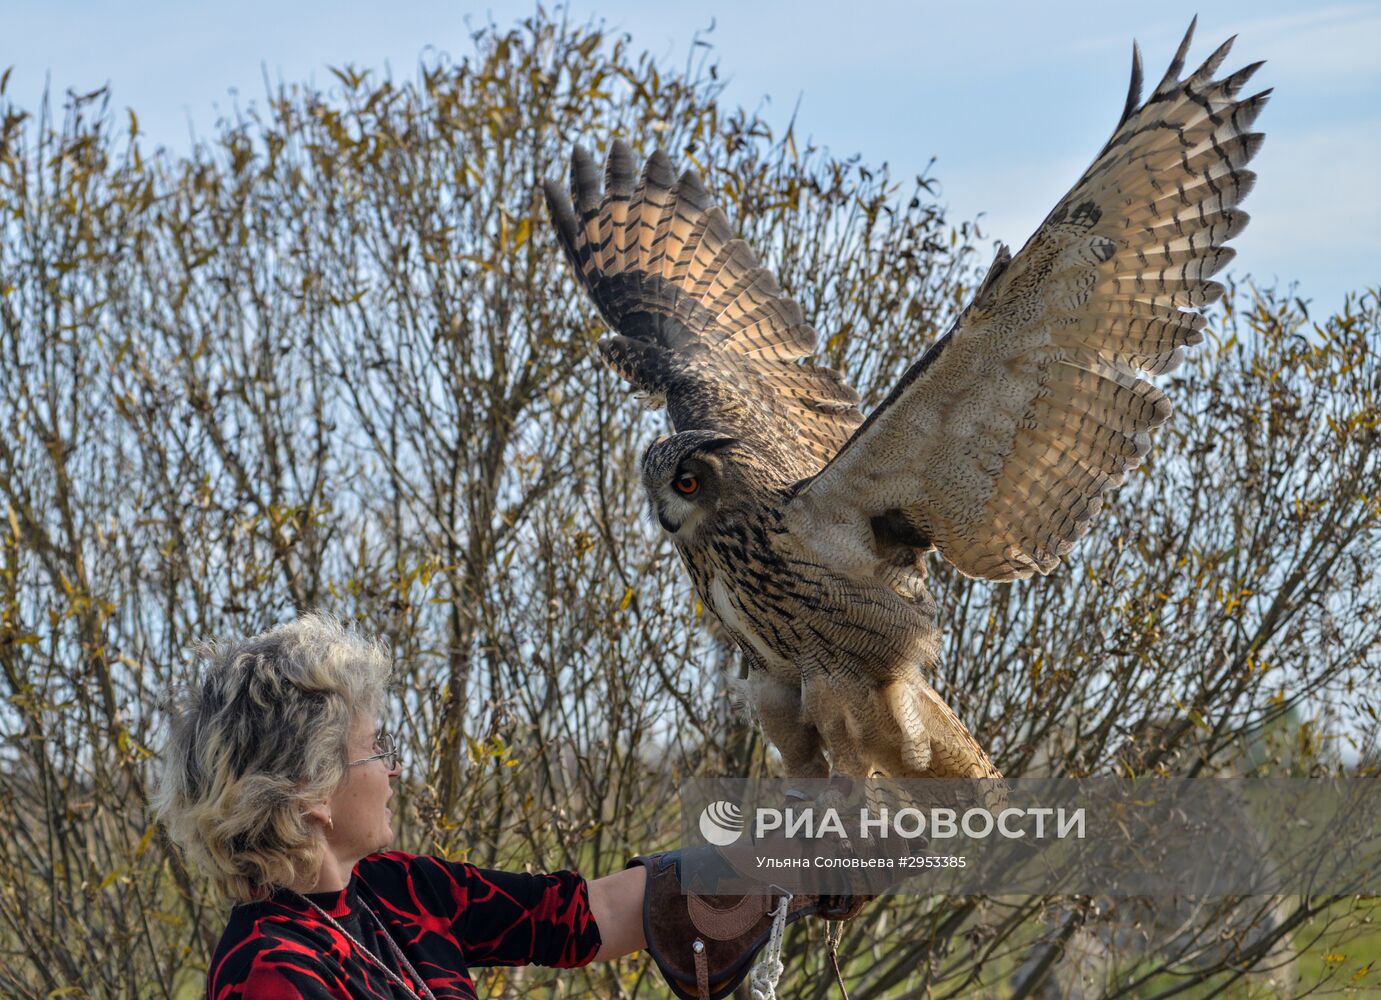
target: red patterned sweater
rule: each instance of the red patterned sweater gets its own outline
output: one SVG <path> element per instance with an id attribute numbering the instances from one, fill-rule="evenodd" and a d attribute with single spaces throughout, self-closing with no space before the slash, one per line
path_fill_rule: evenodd
<path id="1" fill-rule="evenodd" d="M 361 860 L 345 890 L 309 897 L 403 979 L 410 980 L 381 936 L 381 923 L 437 998 L 477 998 L 468 967 L 534 964 L 567 968 L 589 963 L 602 942 L 590 909 L 586 882 L 574 872 L 533 875 L 491 871 L 435 858 L 387 851 Z M 322 1000 L 326 998 L 393 998 L 407 996 L 384 973 L 298 896 L 281 890 L 265 901 L 236 906 L 211 962 L 207 996 L 213 1000 Z M 361 913 L 366 907 L 378 920 Z"/>

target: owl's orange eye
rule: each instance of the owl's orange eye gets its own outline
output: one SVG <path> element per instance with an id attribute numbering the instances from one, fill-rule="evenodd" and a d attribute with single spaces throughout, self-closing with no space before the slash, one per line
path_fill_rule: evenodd
<path id="1" fill-rule="evenodd" d="M 686 474 L 677 478 L 674 483 L 675 488 L 684 495 L 689 496 L 695 494 L 698 490 L 699 486 L 698 479 L 692 475 Z"/>

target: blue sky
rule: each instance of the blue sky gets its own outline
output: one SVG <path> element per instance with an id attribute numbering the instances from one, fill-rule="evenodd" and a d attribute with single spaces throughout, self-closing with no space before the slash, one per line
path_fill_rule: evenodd
<path id="1" fill-rule="evenodd" d="M 919 172 L 934 155 L 943 196 L 956 218 L 984 214 L 986 234 L 1019 245 L 1075 179 L 1110 132 L 1124 101 L 1132 38 L 1140 40 L 1149 84 L 1158 80 L 1198 4 L 1173 0 L 1152 4 L 1035 3 L 753 2 L 658 3 L 653 0 L 570 0 L 572 19 L 601 18 L 671 65 L 681 66 L 697 30 L 714 45 L 732 102 L 762 108 L 780 126 L 800 100 L 799 129 L 832 151 L 890 163 L 899 177 Z M 491 18 L 502 25 L 532 11 L 531 3 L 246 1 L 218 5 L 168 2 L 5 2 L 0 64 L 14 66 L 8 97 L 32 109 L 50 77 L 54 92 L 112 84 L 115 106 L 134 108 L 149 139 L 176 152 L 187 149 L 191 129 L 206 135 L 235 92 L 243 105 L 263 94 L 263 77 L 333 84 L 327 65 L 390 66 L 396 77 L 411 77 L 424 48 L 466 54 L 470 30 Z M 1258 187 L 1246 204 L 1254 222 L 1238 240 L 1233 272 L 1269 284 L 1295 280 L 1316 314 L 1337 309 L 1345 293 L 1381 281 L 1381 3 L 1324 3 L 1218 0 L 1204 5 L 1191 61 L 1203 58 L 1222 38 L 1240 36 L 1226 68 L 1269 59 L 1252 83 L 1277 90 L 1258 124 L 1268 138 L 1257 159 Z"/>

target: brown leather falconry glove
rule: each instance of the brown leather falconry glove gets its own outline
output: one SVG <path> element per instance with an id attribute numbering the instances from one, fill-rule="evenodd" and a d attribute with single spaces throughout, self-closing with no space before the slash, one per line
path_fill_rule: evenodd
<path id="1" fill-rule="evenodd" d="M 683 862 L 694 858 L 697 872 L 720 865 L 727 874 L 738 868 L 734 851 L 698 846 L 631 859 L 628 866 L 643 865 L 647 873 L 643 920 L 647 948 L 675 995 L 686 1000 L 718 1000 L 729 995 L 749 972 L 755 957 L 772 936 L 774 916 L 787 896 L 784 892 L 748 896 L 713 895 L 686 889 L 682 879 Z M 789 897 L 785 924 L 808 915 L 830 920 L 849 920 L 861 910 L 868 897 L 803 895 Z"/>

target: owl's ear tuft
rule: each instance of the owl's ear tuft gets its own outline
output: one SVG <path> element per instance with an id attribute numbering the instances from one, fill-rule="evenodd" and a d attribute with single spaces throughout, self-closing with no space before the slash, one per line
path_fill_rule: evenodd
<path id="1" fill-rule="evenodd" d="M 712 439 L 699 446 L 698 450 L 705 453 L 712 453 L 739 444 L 740 440 L 733 437 L 726 436 Z"/>

